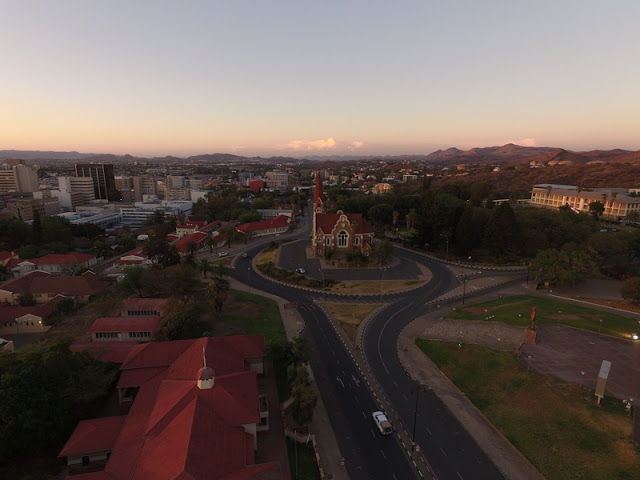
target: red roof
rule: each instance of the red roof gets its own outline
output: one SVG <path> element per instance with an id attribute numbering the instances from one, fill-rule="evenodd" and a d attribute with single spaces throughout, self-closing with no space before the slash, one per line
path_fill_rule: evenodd
<path id="1" fill-rule="evenodd" d="M 190 234 L 186 235 L 178 240 L 174 245 L 178 252 L 183 253 L 187 250 L 187 244 L 192 243 L 199 245 L 205 242 L 208 237 L 207 233 L 201 232 L 195 232 Z"/>
<path id="2" fill-rule="evenodd" d="M 259 231 L 266 230 L 274 228 L 282 228 L 287 226 L 291 221 L 291 217 L 284 215 L 280 215 L 268 220 L 256 222 L 252 222 L 237 226 L 236 230 L 243 233 Z"/>
<path id="3" fill-rule="evenodd" d="M 28 314 L 31 314 L 44 320 L 46 320 L 54 311 L 56 303 L 63 297 L 61 296 L 57 296 L 45 303 L 33 306 L 20 306 L 6 305 L 0 306 L 0 323 L 7 324 L 13 323 L 16 319 Z"/>
<path id="4" fill-rule="evenodd" d="M 155 332 L 158 328 L 160 320 L 160 316 L 128 316 L 124 317 L 103 317 L 95 320 L 90 330 L 91 333 L 100 332 Z"/>
<path id="5" fill-rule="evenodd" d="M 91 272 L 86 272 L 81 276 L 49 276 L 36 278 L 31 284 L 29 290 L 34 294 L 61 294 L 69 296 L 84 296 L 98 293 L 106 289 L 110 284 L 107 280 L 102 280 Z"/>
<path id="6" fill-rule="evenodd" d="M 343 213 L 339 212 L 340 213 L 334 213 L 316 214 L 316 230 L 321 230 L 326 234 L 330 233 L 334 228 Z M 344 214 L 350 222 L 352 226 L 356 223 L 356 227 L 355 234 L 363 234 L 372 233 L 372 229 L 367 221 L 362 214 L 356 213 L 358 214 Z"/>
<path id="7" fill-rule="evenodd" d="M 264 356 L 264 337 L 257 335 L 205 338 L 172 342 L 135 345 L 121 368 L 124 377 L 127 373 L 146 378 L 139 389 L 129 413 L 116 440 L 104 472 L 98 476 L 77 476 L 86 480 L 140 480 L 173 478 L 187 480 L 234 480 L 281 479 L 281 470 L 277 462 L 255 465 L 255 455 L 252 435 L 244 430 L 243 426 L 257 423 L 260 417 L 256 373 L 250 370 L 245 362 L 247 358 Z M 203 364 L 203 347 L 205 352 L 207 363 L 215 372 L 213 388 L 201 389 L 197 387 L 196 377 Z M 89 437 L 88 444 L 97 440 Z M 63 450 L 62 455 L 70 450 Z"/>
<path id="8" fill-rule="evenodd" d="M 35 270 L 17 278 L 9 281 L 0 286 L 0 290 L 7 291 L 13 293 L 21 293 L 30 289 L 31 284 L 38 278 L 49 277 L 51 273 Z"/>
<path id="9" fill-rule="evenodd" d="M 0 262 L 16 257 L 17 259 L 17 254 L 14 252 L 4 251 L 0 251 Z"/>
<path id="10" fill-rule="evenodd" d="M 94 452 L 107 451 L 112 449 L 127 417 L 121 416 L 109 417 L 80 421 L 72 435 L 66 443 L 59 455 L 62 456 L 83 454 Z"/>
<path id="11" fill-rule="evenodd" d="M 5 265 L 6 268 L 8 269 L 12 269 L 18 266 L 22 261 L 21 259 L 17 258 L 10 258 Z"/>
<path id="12" fill-rule="evenodd" d="M 50 254 L 37 258 L 30 259 L 29 261 L 37 265 L 58 265 L 77 264 L 81 264 L 96 258 L 94 255 L 76 252 L 72 253 L 66 254 Z"/>
<path id="13" fill-rule="evenodd" d="M 130 297 L 124 300 L 122 308 L 122 313 L 130 310 L 145 311 L 161 311 L 165 309 L 167 305 L 169 300 L 166 298 L 150 298 Z"/>

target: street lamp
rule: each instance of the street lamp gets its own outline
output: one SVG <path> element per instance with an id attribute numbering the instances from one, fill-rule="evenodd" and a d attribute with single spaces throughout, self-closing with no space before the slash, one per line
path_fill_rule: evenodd
<path id="1" fill-rule="evenodd" d="M 444 234 L 441 233 L 440 236 L 444 237 L 446 240 L 446 250 L 445 257 L 447 260 L 448 256 L 448 249 L 449 251 L 448 242 L 448 235 Z"/>
<path id="2" fill-rule="evenodd" d="M 248 292 L 250 292 L 251 286 L 251 268 L 249 267 L 247 268 L 248 274 L 248 286 L 249 284 Z"/>
<path id="3" fill-rule="evenodd" d="M 386 267 L 382 269 L 382 271 L 380 283 L 380 301 L 382 301 L 383 289 L 383 278 L 386 271 Z"/>
<path id="4" fill-rule="evenodd" d="M 321 273 L 322 279 L 322 294 L 323 302 L 325 299 L 325 282 L 324 275 L 321 269 L 319 269 L 317 270 Z"/>
<path id="5" fill-rule="evenodd" d="M 466 287 L 466 273 L 464 273 L 462 274 L 463 280 L 463 290 L 462 303 L 464 306 L 465 301 Z"/>

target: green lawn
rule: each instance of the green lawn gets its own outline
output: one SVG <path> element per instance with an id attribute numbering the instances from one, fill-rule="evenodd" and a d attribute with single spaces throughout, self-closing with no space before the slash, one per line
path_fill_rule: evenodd
<path id="1" fill-rule="evenodd" d="M 629 339 L 632 333 L 637 332 L 639 328 L 638 320 L 581 306 L 565 303 L 548 298 L 520 295 L 462 307 L 450 312 L 445 318 L 471 320 L 481 320 L 496 321 L 511 325 L 526 326 L 530 324 L 531 307 L 536 306 L 536 324 L 562 324 L 585 330 L 598 332 Z"/>
<path id="2" fill-rule="evenodd" d="M 601 406 L 597 407 L 592 391 L 529 371 L 517 358 L 515 353 L 496 351 L 476 345 L 465 345 L 461 350 L 457 344 L 417 339 L 416 344 L 523 454 L 548 480 L 640 479 L 640 448 L 631 441 L 631 418 L 626 415 L 622 404 L 618 400 L 605 397 Z"/>
<path id="3" fill-rule="evenodd" d="M 264 335 L 266 344 L 272 341 L 281 340 L 286 340 L 286 336 L 277 302 L 262 296 L 236 290 L 230 290 L 229 295 L 232 299 L 234 305 L 250 306 L 251 314 L 244 313 L 238 314 L 233 307 L 223 307 L 222 313 L 215 321 L 231 324 L 246 334 L 260 334 Z"/>

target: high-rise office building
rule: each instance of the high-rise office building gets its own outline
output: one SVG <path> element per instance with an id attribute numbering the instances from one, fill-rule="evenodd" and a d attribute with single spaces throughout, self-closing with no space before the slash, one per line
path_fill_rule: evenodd
<path id="1" fill-rule="evenodd" d="M 91 177 L 93 181 L 95 198 L 100 200 L 117 201 L 120 199 L 115 183 L 114 169 L 113 164 L 76 164 L 75 169 L 76 177 Z"/>
<path id="2" fill-rule="evenodd" d="M 133 186 L 135 201 L 142 201 L 145 195 L 150 195 L 157 196 L 158 193 L 156 180 L 150 175 L 142 175 L 138 176 L 133 176 Z"/>
<path id="3" fill-rule="evenodd" d="M 37 175 L 37 171 L 31 167 L 23 164 L 11 165 L 6 163 L 0 171 L 0 193 L 17 192 L 35 192 L 39 190 Z"/>

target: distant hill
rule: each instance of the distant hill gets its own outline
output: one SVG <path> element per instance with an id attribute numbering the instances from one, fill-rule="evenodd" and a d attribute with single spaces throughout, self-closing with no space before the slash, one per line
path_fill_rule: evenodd
<path id="1" fill-rule="evenodd" d="M 424 162 L 442 166 L 461 165 L 515 165 L 546 166 L 609 163 L 640 163 L 640 151 L 629 151 L 620 149 L 606 150 L 595 150 L 584 152 L 574 152 L 555 147 L 527 147 L 511 144 L 500 146 L 474 148 L 465 151 L 454 147 L 444 150 L 438 150 L 426 155 L 330 155 L 310 155 L 302 159 L 284 156 L 270 157 L 247 157 L 224 153 L 204 154 L 183 158 L 172 156 L 148 158 L 123 155 L 70 152 L 0 150 L 0 162 L 10 158 L 24 159 L 30 161 L 62 160 L 73 161 L 88 161 L 106 163 L 121 163 L 137 161 L 146 161 L 174 163 L 275 163 L 326 162 L 348 162 L 377 159 L 395 161 Z"/>

